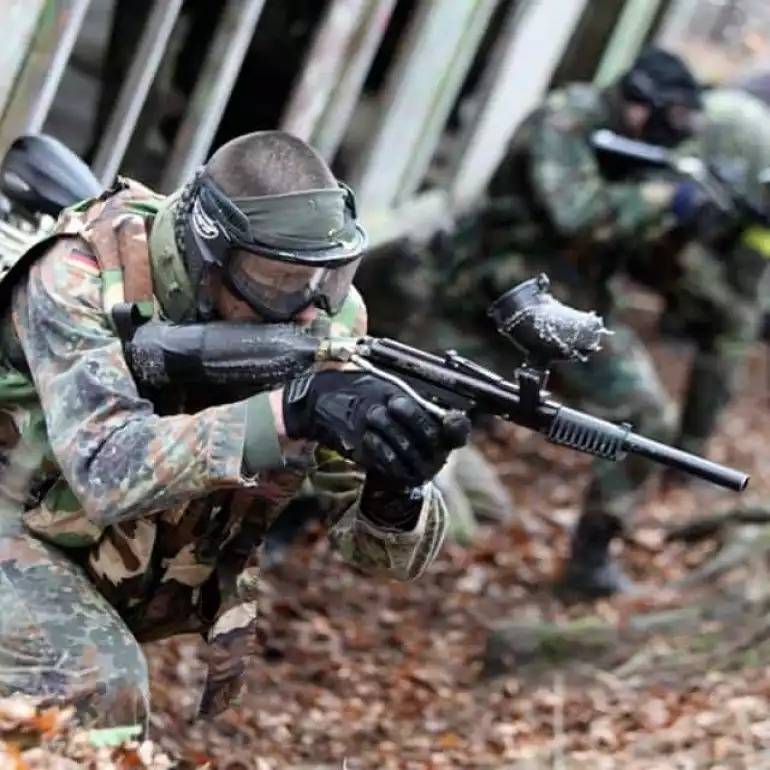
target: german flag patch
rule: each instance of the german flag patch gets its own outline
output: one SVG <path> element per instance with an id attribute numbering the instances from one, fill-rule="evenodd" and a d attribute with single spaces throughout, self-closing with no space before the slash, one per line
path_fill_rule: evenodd
<path id="1" fill-rule="evenodd" d="M 98 275 L 101 273 L 97 259 L 92 255 L 78 248 L 73 248 L 69 253 L 65 259 L 66 263 L 83 271 L 93 275 Z"/>

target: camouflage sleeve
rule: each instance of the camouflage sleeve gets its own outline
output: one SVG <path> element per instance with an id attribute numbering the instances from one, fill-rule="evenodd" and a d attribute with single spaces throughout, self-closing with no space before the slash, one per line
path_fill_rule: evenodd
<path id="1" fill-rule="evenodd" d="M 653 230 L 656 235 L 663 232 L 674 223 L 669 210 L 674 185 L 664 178 L 612 183 L 603 178 L 594 152 L 588 143 L 587 133 L 589 129 L 581 115 L 563 107 L 547 105 L 534 119 L 531 136 L 531 177 L 535 192 L 553 224 L 562 235 L 600 241 L 643 234 L 647 230 Z"/>
<path id="2" fill-rule="evenodd" d="M 761 317 L 760 292 L 767 265 L 766 258 L 750 243 L 742 242 L 726 255 L 719 255 L 699 244 L 689 244 L 680 256 L 682 275 L 676 286 L 677 300 L 685 325 L 698 330 L 696 336 L 697 350 L 690 369 L 680 424 L 679 446 L 691 452 L 702 453 L 705 444 L 715 429 L 720 415 L 731 399 L 740 381 L 748 353 L 758 336 Z"/>
<path id="3" fill-rule="evenodd" d="M 241 473 L 247 413 L 247 401 L 214 407 L 193 415 L 158 417 L 151 402 L 140 396 L 122 354 L 122 347 L 102 308 L 102 279 L 94 258 L 75 241 L 61 240 L 33 266 L 27 280 L 18 287 L 13 298 L 13 321 L 44 411 L 51 448 L 65 478 L 90 519 L 103 526 L 168 508 L 220 488 L 255 484 Z M 277 436 L 265 435 L 265 443 L 278 445 Z M 265 393 L 265 412 L 272 413 Z"/>
<path id="4" fill-rule="evenodd" d="M 322 510 L 324 522 L 330 541 L 348 563 L 370 574 L 380 575 L 402 581 L 411 581 L 421 576 L 436 558 L 445 537 L 448 517 L 444 502 L 438 489 L 432 482 L 424 485 L 422 509 L 415 527 L 409 532 L 396 532 L 382 529 L 370 523 L 360 511 L 359 504 L 366 475 L 359 467 L 326 448 L 319 447 L 316 453 L 316 468 L 310 478 L 315 497 Z M 360 302 L 357 317 L 351 326 L 352 336 L 364 336 L 367 331 L 366 307 Z"/>
<path id="5" fill-rule="evenodd" d="M 424 498 L 420 515 L 413 531 L 397 532 L 382 529 L 370 523 L 361 513 L 359 505 L 365 475 L 357 466 L 326 450 L 320 449 L 317 454 L 318 467 L 311 477 L 314 495 L 321 508 L 330 541 L 347 562 L 369 574 L 380 575 L 403 581 L 411 581 L 421 576 L 437 557 L 444 539 L 447 525 L 447 512 L 439 490 L 432 482 L 424 486 L 423 492 Z"/>

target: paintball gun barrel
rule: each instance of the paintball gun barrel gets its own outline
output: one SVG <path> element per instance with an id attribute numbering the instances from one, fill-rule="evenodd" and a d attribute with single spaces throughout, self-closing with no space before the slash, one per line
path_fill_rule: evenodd
<path id="1" fill-rule="evenodd" d="M 517 347 L 525 359 L 510 381 L 451 350 L 438 356 L 390 339 L 372 337 L 320 339 L 291 325 L 258 325 L 221 322 L 180 326 L 152 321 L 137 325 L 135 310 L 130 306 L 116 307 L 115 320 L 123 338 L 127 361 L 139 383 L 151 388 L 196 384 L 211 387 L 246 384 L 257 389 L 275 388 L 322 362 L 340 362 L 363 369 L 396 384 L 432 412 L 440 415 L 451 409 L 497 417 L 543 434 L 549 442 L 607 460 L 619 461 L 630 452 L 735 491 L 744 491 L 750 477 L 742 472 L 634 433 L 630 424 L 614 424 L 551 400 L 546 387 L 550 364 L 557 361 L 579 363 L 600 348 L 601 338 L 609 333 L 599 316 L 566 306 L 552 296 L 547 276 L 541 275 L 512 288 L 490 307 L 488 313 L 499 331 Z"/>
<path id="2" fill-rule="evenodd" d="M 596 151 L 623 156 L 653 167 L 667 168 L 676 173 L 696 181 L 719 209 L 726 213 L 736 214 L 747 224 L 770 227 L 770 212 L 758 202 L 752 200 L 742 192 L 726 168 L 717 163 L 709 163 L 695 156 L 679 156 L 666 148 L 621 136 L 608 129 L 600 129 L 591 134 L 591 144 Z M 768 181 L 763 174 L 758 181 L 764 184 Z"/>

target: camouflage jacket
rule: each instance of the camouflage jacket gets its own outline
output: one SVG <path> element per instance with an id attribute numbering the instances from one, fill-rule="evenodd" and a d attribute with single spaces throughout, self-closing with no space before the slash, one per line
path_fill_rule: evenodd
<path id="1" fill-rule="evenodd" d="M 684 314 L 692 316 L 698 306 L 715 328 L 725 330 L 742 326 L 761 298 L 762 279 L 770 252 L 770 231 L 753 223 L 742 223 L 735 210 L 725 220 L 730 226 L 726 231 L 736 236 L 723 240 L 718 222 L 708 230 L 715 238 L 682 234 L 670 241 L 663 240 L 645 254 L 635 254 L 631 264 L 631 274 L 652 289 L 673 300 Z M 759 207 L 769 208 L 770 200 L 760 179 L 761 172 L 770 167 L 770 109 L 749 94 L 729 89 L 712 89 L 705 94 L 703 124 L 696 137 L 675 150 L 680 157 L 695 156 L 715 166 L 740 195 Z"/>
<path id="2" fill-rule="evenodd" d="M 239 692 L 245 657 L 253 653 L 256 642 L 254 581 L 248 567 L 266 529 L 304 483 L 311 483 L 324 513 L 329 538 L 348 562 L 366 571 L 408 581 L 420 576 L 435 558 L 445 531 L 445 509 L 436 488 L 426 484 L 423 511 L 413 532 L 392 532 L 376 528 L 358 513 L 358 502 L 364 474 L 352 464 L 309 442 L 279 440 L 267 392 L 256 397 L 263 400 L 264 453 L 261 472 L 252 478 L 243 476 L 242 464 L 246 419 L 246 401 L 211 406 L 201 395 L 180 394 L 176 407 L 159 413 L 140 395 L 128 369 L 108 311 L 123 299 L 152 303 L 156 315 L 178 321 L 192 292 L 174 246 L 172 200 L 167 201 L 139 185 L 122 180 L 119 189 L 64 213 L 55 227 L 57 235 L 14 292 L 11 318 L 4 323 L 4 375 L 0 382 L 0 424 L 3 441 L 0 535 L 26 529 L 64 549 L 83 565 L 97 587 L 118 610 L 140 642 L 196 631 L 209 637 L 209 670 L 201 710 L 210 714 L 225 708 Z M 339 314 L 319 321 L 318 332 L 360 334 L 366 329 L 366 310 L 355 289 Z"/>
<path id="3" fill-rule="evenodd" d="M 671 183 L 658 176 L 643 175 L 641 168 L 610 158 L 600 158 L 590 144 L 590 136 L 595 130 L 615 126 L 611 94 L 586 84 L 573 84 L 549 94 L 542 105 L 531 113 L 512 138 L 504 158 L 489 184 L 485 218 L 488 229 L 508 223 L 513 229 L 505 240 L 516 248 L 526 251 L 565 247 L 572 250 L 581 245 L 589 248 L 620 240 L 627 243 L 654 238 L 674 224 L 668 210 L 671 191 Z"/>
<path id="4" fill-rule="evenodd" d="M 762 172 L 770 167 L 770 109 L 751 95 L 737 90 L 713 89 L 705 94 L 704 127 L 695 139 L 677 150 L 681 156 L 694 154 L 715 165 L 740 194 L 757 206 L 770 210 L 770 196 L 760 178 Z M 672 290 L 702 302 L 706 313 L 727 319 L 721 325 L 741 325 L 761 299 L 762 278 L 770 255 L 770 230 L 747 222 L 741 231 L 741 236 L 725 242 L 705 240 L 700 243 L 700 256 L 683 253 L 677 261 L 681 274 Z"/>

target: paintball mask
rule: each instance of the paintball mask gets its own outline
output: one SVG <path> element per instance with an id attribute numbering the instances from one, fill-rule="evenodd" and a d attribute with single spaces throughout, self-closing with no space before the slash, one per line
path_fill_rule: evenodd
<path id="1" fill-rule="evenodd" d="M 702 105 L 702 88 L 686 65 L 679 57 L 655 47 L 650 47 L 643 52 L 631 68 L 619 81 L 620 94 L 625 101 L 643 105 L 649 109 L 650 113 L 641 139 L 649 143 L 672 148 L 694 135 Z"/>
<path id="2" fill-rule="evenodd" d="M 203 265 L 220 267 L 227 289 L 267 321 L 276 322 L 288 321 L 312 305 L 330 314 L 338 313 L 346 298 L 367 243 L 366 233 L 358 223 L 354 194 L 347 186 L 265 196 L 229 198 L 203 170 L 193 182 L 191 213 L 185 227 L 185 250 Z"/>

